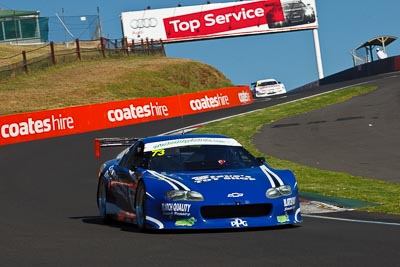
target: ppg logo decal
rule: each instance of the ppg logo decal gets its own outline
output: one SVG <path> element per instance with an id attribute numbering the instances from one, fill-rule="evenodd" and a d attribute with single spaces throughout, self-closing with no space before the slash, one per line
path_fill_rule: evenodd
<path id="1" fill-rule="evenodd" d="M 243 227 L 247 227 L 248 225 L 247 221 L 243 220 L 239 218 L 237 218 L 233 221 L 231 221 L 231 226 L 237 228 Z"/>
<path id="2" fill-rule="evenodd" d="M 144 18 L 142 19 L 135 19 L 131 20 L 130 25 L 132 29 L 138 29 L 145 28 L 156 27 L 158 23 L 158 22 L 156 18 Z"/>

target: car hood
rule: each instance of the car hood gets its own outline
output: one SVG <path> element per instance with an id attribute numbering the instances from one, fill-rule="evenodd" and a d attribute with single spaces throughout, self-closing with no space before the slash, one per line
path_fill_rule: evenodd
<path id="1" fill-rule="evenodd" d="M 151 175 L 157 178 L 163 183 L 167 183 L 171 189 L 196 191 L 201 193 L 204 197 L 208 199 L 216 197 L 239 198 L 249 198 L 251 195 L 259 197 L 260 195 L 265 196 L 266 190 L 272 187 L 276 187 L 284 184 L 281 177 L 275 172 L 265 166 L 260 166 L 260 167 L 237 170 L 209 171 L 188 172 L 166 173 L 161 173 L 150 171 Z"/>

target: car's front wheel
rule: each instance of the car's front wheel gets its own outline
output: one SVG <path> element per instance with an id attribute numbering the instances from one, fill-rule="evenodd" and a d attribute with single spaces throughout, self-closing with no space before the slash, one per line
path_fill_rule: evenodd
<path id="1" fill-rule="evenodd" d="M 140 182 L 138 185 L 136 193 L 136 199 L 135 203 L 136 217 L 137 225 L 140 230 L 143 231 L 146 229 L 146 190 L 144 182 Z"/>

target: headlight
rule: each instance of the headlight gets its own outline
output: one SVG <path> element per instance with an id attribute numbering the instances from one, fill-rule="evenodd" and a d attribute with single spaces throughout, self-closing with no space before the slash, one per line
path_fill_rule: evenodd
<path id="1" fill-rule="evenodd" d="M 176 190 L 173 190 L 166 192 L 165 197 L 170 200 L 179 201 L 204 201 L 204 197 L 199 192 L 193 191 Z"/>
<path id="2" fill-rule="evenodd" d="M 290 186 L 288 185 L 284 185 L 277 187 L 268 189 L 266 192 L 266 197 L 272 199 L 284 196 L 288 196 L 288 195 L 292 194 L 292 190 Z"/>
<path id="3" fill-rule="evenodd" d="M 99 178 L 102 173 L 106 165 L 104 162 L 100 167 L 98 172 L 98 176 Z"/>

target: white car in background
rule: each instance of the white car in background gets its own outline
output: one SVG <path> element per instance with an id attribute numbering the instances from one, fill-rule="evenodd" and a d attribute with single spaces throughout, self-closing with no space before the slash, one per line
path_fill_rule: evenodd
<path id="1" fill-rule="evenodd" d="M 256 82 L 254 89 L 254 95 L 256 98 L 260 97 L 264 97 L 276 95 L 284 94 L 286 93 L 286 89 L 284 84 L 274 79 L 263 79 L 265 80 L 260 80 Z"/>

